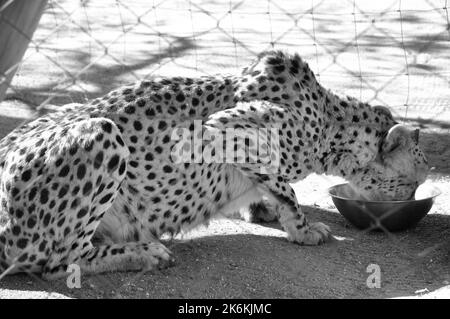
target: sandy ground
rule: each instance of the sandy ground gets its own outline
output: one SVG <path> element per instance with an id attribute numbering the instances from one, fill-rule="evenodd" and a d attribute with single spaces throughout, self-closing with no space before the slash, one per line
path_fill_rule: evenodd
<path id="1" fill-rule="evenodd" d="M 51 2 L 5 101 L 0 104 L 0 138 L 30 116 L 38 105 L 60 105 L 70 102 L 80 102 L 105 93 L 120 84 L 154 74 L 193 75 L 233 72 L 246 63 L 259 51 L 273 46 L 300 52 L 326 86 L 372 103 L 388 105 L 400 120 L 421 128 L 421 145 L 435 169 L 428 180 L 443 191 L 429 213 L 416 228 L 400 233 L 360 232 L 347 223 L 336 210 L 326 192 L 327 188 L 339 182 L 338 178 L 314 175 L 294 185 L 299 201 L 311 220 L 325 222 L 332 228 L 335 238 L 332 243 L 318 247 L 300 247 L 287 242 L 278 224 L 250 224 L 240 220 L 215 220 L 209 226 L 166 242 L 178 260 L 173 267 L 150 274 L 119 273 L 82 279 L 82 289 L 68 289 L 64 281 L 49 283 L 27 275 L 9 276 L 0 282 L 0 298 L 132 298 L 254 298 L 335 298 L 450 297 L 450 160 L 450 89 L 450 57 L 446 53 L 450 48 L 447 17 L 440 1 L 404 1 L 400 17 L 398 1 L 359 1 L 355 8 L 353 2 L 313 1 L 304 5 L 294 1 L 270 1 L 262 7 L 254 1 L 232 2 L 230 15 L 230 1 L 158 1 L 154 9 L 138 1 L 130 5 L 108 6 L 101 0 L 79 7 L 70 1 Z M 368 288 L 366 283 L 370 263 L 381 267 L 381 288 Z"/>

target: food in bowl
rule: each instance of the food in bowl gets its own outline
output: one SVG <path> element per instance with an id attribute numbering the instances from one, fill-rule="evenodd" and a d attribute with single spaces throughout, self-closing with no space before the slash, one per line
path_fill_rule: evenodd
<path id="1" fill-rule="evenodd" d="M 433 204 L 435 199 L 440 193 L 439 189 L 429 184 L 423 184 L 417 188 L 413 199 L 396 201 L 394 200 L 383 201 L 365 200 L 347 183 L 332 186 L 329 190 L 329 194 L 331 195 L 333 202 L 338 210 L 351 224 L 360 229 L 371 230 L 376 230 L 399 231 L 408 229 L 415 226 L 429 211 Z"/>

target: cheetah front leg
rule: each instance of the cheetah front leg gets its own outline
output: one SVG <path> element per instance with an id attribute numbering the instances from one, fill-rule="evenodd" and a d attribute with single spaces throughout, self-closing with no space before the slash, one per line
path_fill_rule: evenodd
<path id="1" fill-rule="evenodd" d="M 285 111 L 276 104 L 263 104 L 251 102 L 238 105 L 234 108 L 222 112 L 218 112 L 211 116 L 204 126 L 206 132 L 211 136 L 220 134 L 227 137 L 227 129 L 245 126 L 246 130 L 239 132 L 241 139 L 234 138 L 226 141 L 226 149 L 232 150 L 228 145 L 238 141 L 234 145 L 234 155 L 236 159 L 241 153 L 241 163 L 237 162 L 232 165 L 245 176 L 258 183 L 258 192 L 278 205 L 275 212 L 283 228 L 287 231 L 289 240 L 306 245 L 318 245 L 330 239 L 330 228 L 322 223 L 308 223 L 298 204 L 294 191 L 285 178 L 288 174 L 281 165 L 277 170 L 278 174 L 262 174 L 261 168 L 267 166 L 252 153 L 258 140 L 258 145 L 270 145 L 272 153 L 280 152 L 276 142 L 278 135 L 271 136 L 269 141 L 267 129 L 279 127 L 280 118 L 274 117 L 274 115 Z M 272 162 L 269 167 L 271 171 L 276 168 Z M 282 150 L 289 152 L 289 148 Z"/>
<path id="2" fill-rule="evenodd" d="M 277 178 L 266 175 L 261 180 L 260 191 L 268 197 L 272 203 L 277 203 L 275 213 L 277 216 L 281 225 L 288 235 L 288 240 L 295 242 L 302 245 L 316 245 L 321 244 L 327 241 L 331 238 L 331 232 L 328 226 L 320 222 L 314 223 L 310 223 L 308 222 L 297 201 L 295 193 L 291 186 L 279 175 Z"/>

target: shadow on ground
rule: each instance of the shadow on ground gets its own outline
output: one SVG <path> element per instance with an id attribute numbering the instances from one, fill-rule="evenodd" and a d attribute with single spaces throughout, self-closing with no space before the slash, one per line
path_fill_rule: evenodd
<path id="1" fill-rule="evenodd" d="M 318 247 L 298 246 L 287 241 L 284 237 L 270 234 L 278 229 L 278 224 L 257 225 L 235 220 L 224 220 L 216 222 L 202 232 L 202 236 L 193 240 L 174 240 L 168 244 L 177 259 L 175 266 L 152 273 L 116 273 L 82 278 L 82 289 L 67 289 L 64 280 L 49 283 L 26 275 L 19 275 L 8 277 L 2 281 L 2 288 L 18 291 L 40 291 L 44 295 L 53 291 L 69 297 L 185 298 L 342 298 L 393 297 L 413 295 L 415 291 L 426 288 L 430 291 L 444 286 L 450 279 L 450 260 L 447 246 L 435 246 L 450 235 L 450 216 L 434 214 L 428 216 L 414 229 L 389 236 L 380 232 L 362 233 L 347 224 L 338 213 L 306 206 L 310 219 L 323 221 L 332 227 L 336 239 L 332 242 Z M 378 264 L 381 269 L 381 288 L 367 288 L 366 281 L 369 275 L 366 271 L 369 264 Z M 226 234 L 230 226 L 239 232 L 234 234 Z"/>
<path id="2" fill-rule="evenodd" d="M 172 61 L 186 52 L 195 48 L 195 44 L 190 37 L 178 37 L 167 34 L 160 34 L 170 40 L 170 44 L 167 48 L 156 53 L 150 50 L 144 51 L 148 46 L 152 45 L 151 41 L 144 41 L 141 46 L 141 51 L 140 58 L 136 58 L 126 63 L 120 61 L 110 55 L 105 55 L 105 58 L 112 58 L 117 63 L 113 65 L 105 65 L 91 62 L 99 57 L 93 57 L 90 53 L 79 50 L 62 51 L 59 55 L 61 60 L 70 61 L 70 64 L 59 70 L 61 76 L 53 81 L 49 82 L 47 77 L 43 83 L 47 83 L 30 87 L 17 88 L 8 92 L 5 99 L 19 99 L 29 104 L 37 106 L 44 102 L 57 105 L 63 105 L 69 103 L 77 102 L 82 103 L 107 93 L 114 89 L 123 85 L 130 81 L 134 82 L 142 78 L 142 76 L 138 76 L 135 72 L 147 70 L 150 75 L 154 67 L 159 65 L 165 61 Z M 86 69 L 81 74 L 77 75 L 82 69 Z M 86 87 L 91 89 L 86 91 Z"/>
<path id="3" fill-rule="evenodd" d="M 5 116 L 0 116 L 0 139 L 7 135 L 7 134 L 15 128 L 22 124 L 25 120 L 26 119 L 21 118 L 17 118 Z"/>

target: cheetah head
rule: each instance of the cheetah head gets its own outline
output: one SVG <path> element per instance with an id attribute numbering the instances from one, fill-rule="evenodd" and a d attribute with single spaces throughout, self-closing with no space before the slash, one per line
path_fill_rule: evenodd
<path id="1" fill-rule="evenodd" d="M 351 178 L 350 184 L 355 192 L 363 198 L 369 200 L 407 200 L 413 198 L 416 190 L 419 185 L 424 182 L 427 176 L 429 169 L 426 158 L 418 145 L 419 130 L 413 130 L 401 124 L 397 124 L 391 128 L 380 142 L 379 150 L 377 156 Z"/>
<path id="2" fill-rule="evenodd" d="M 412 198 L 418 186 L 425 181 L 428 171 L 427 160 L 418 145 L 418 132 L 407 127 L 396 123 L 391 113 L 387 108 L 377 106 L 372 109 L 384 122 L 379 124 L 380 132 L 388 130 L 387 134 L 378 142 L 379 135 L 368 137 L 377 140 L 369 147 L 365 145 L 363 140 L 356 141 L 351 137 L 342 137 L 336 142 L 344 148 L 347 153 L 341 153 L 339 159 L 335 162 L 330 160 L 330 165 L 324 170 L 329 173 L 344 176 L 350 183 L 353 189 L 360 197 L 370 200 L 406 200 Z M 246 80 L 247 99 L 268 99 L 280 105 L 290 105 L 291 109 L 300 108 L 305 104 L 314 105 L 321 99 L 326 99 L 331 93 L 321 87 L 307 63 L 303 61 L 297 53 L 289 54 L 282 51 L 265 51 L 260 54 L 248 67 L 244 68 L 242 74 Z M 298 99 L 294 98 L 300 93 L 308 91 Z M 353 164 L 355 157 L 357 161 L 355 170 Z M 373 134 L 374 130 L 364 135 Z M 349 99 L 347 103 L 355 103 Z M 306 117 L 310 116 L 306 110 Z"/>

